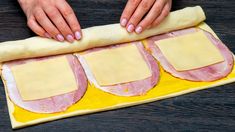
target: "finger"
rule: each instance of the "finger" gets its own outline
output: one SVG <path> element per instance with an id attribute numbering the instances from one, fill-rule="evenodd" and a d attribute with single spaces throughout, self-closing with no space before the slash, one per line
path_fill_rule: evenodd
<path id="1" fill-rule="evenodd" d="M 127 31 L 129 32 L 133 32 L 135 28 L 143 17 L 150 9 L 151 8 L 155 1 L 156 0 L 142 0 L 138 7 L 137 8 L 134 13 L 131 17 L 127 25 Z"/>
<path id="2" fill-rule="evenodd" d="M 136 28 L 135 31 L 136 33 L 140 33 L 145 30 L 148 26 L 150 26 L 155 19 L 160 15 L 166 3 L 165 4 L 165 0 L 160 0 L 156 1 L 147 15 L 139 24 Z"/>
<path id="3" fill-rule="evenodd" d="M 156 19 L 157 20 L 153 20 L 155 21 L 151 24 L 151 27 L 154 27 L 160 24 L 164 19 L 170 12 L 171 6 L 171 2 L 169 3 L 167 3 L 164 7 L 161 13 Z"/>
<path id="4" fill-rule="evenodd" d="M 27 24 L 30 29 L 38 35 L 42 37 L 45 37 L 50 38 L 49 34 L 47 33 L 46 32 L 36 21 L 34 17 L 32 17 L 28 19 Z"/>
<path id="5" fill-rule="evenodd" d="M 74 37 L 72 32 L 70 28 L 67 24 L 63 17 L 57 8 L 53 6 L 44 6 L 44 10 L 48 16 L 55 25 L 57 28 L 69 42 L 73 42 L 74 41 Z"/>
<path id="6" fill-rule="evenodd" d="M 82 36 L 81 29 L 80 25 L 77 19 L 75 14 L 70 6 L 66 1 L 62 0 L 62 2 L 57 2 L 57 5 L 56 5 L 59 10 L 62 14 L 64 18 L 65 18 L 71 29 L 74 34 L 74 35 L 77 40 L 81 39 Z"/>
<path id="7" fill-rule="evenodd" d="M 40 8 L 36 10 L 34 15 L 38 23 L 42 26 L 44 30 L 47 30 L 45 31 L 51 35 L 49 36 L 51 36 L 55 39 L 59 41 L 64 41 L 64 38 L 57 29 L 51 22 L 44 12 L 41 8 Z"/>
<path id="8" fill-rule="evenodd" d="M 120 22 L 121 26 L 125 27 L 132 14 L 133 14 L 135 10 L 138 6 L 141 1 L 142 0 L 128 0 L 128 1 L 123 12 L 121 16 Z"/>

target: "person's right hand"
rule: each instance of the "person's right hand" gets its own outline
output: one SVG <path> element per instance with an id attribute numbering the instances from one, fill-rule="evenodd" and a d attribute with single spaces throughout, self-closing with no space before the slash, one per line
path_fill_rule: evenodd
<path id="1" fill-rule="evenodd" d="M 40 36 L 49 38 L 53 38 L 56 40 L 60 41 L 64 41 L 65 39 L 70 42 L 74 42 L 74 39 L 80 40 L 82 36 L 81 32 L 81 28 L 77 19 L 72 9 L 68 3 L 64 0 L 18 0 L 19 3 L 25 14 L 27 18 L 27 24 L 33 32 Z"/>

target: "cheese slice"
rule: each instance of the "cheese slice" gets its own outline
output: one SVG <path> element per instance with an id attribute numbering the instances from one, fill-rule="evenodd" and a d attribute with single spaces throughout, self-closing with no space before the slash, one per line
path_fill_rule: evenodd
<path id="1" fill-rule="evenodd" d="M 46 98 L 71 92 L 77 89 L 77 87 L 74 75 L 66 57 L 64 56 L 62 57 L 52 58 L 50 59 L 30 62 L 12 67 L 11 69 L 15 79 L 17 87 L 21 96 L 23 100 L 34 100 Z"/>
<path id="2" fill-rule="evenodd" d="M 138 49 L 135 45 L 129 44 L 131 45 L 122 46 L 115 48 L 106 49 L 82 55 L 88 65 L 98 84 L 101 86 L 113 85 L 123 83 L 145 79 L 151 76 L 151 72 L 147 64 Z"/>
<path id="3" fill-rule="evenodd" d="M 224 59 L 220 52 L 215 46 L 207 37 L 203 31 L 199 31 L 197 32 L 172 38 L 155 41 L 155 43 L 159 48 L 169 63 L 178 71 L 182 71 L 195 69 L 200 68 L 207 66 L 224 61 Z"/>

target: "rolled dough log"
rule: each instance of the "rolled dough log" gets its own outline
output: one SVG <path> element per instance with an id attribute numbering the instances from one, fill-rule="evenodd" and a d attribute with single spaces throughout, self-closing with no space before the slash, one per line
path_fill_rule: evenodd
<path id="1" fill-rule="evenodd" d="M 195 7 L 189 7 L 179 10 L 170 13 L 166 19 L 158 26 L 154 28 L 147 30 L 142 33 L 138 35 L 135 33 L 129 33 L 122 27 L 118 24 L 113 24 L 101 26 L 97 26 L 88 28 L 82 30 L 83 36 L 82 40 L 76 41 L 72 44 L 65 42 L 59 42 L 52 40 L 44 38 L 38 37 L 34 37 L 23 40 L 13 41 L 4 42 L 0 44 L 0 63 L 3 62 L 17 59 L 38 57 L 45 56 L 60 54 L 68 53 L 72 53 L 84 50 L 95 47 L 99 47 L 114 44 L 128 42 L 142 39 L 159 34 L 165 33 L 171 31 L 185 28 L 194 26 L 205 20 L 205 15 L 200 5 Z"/>

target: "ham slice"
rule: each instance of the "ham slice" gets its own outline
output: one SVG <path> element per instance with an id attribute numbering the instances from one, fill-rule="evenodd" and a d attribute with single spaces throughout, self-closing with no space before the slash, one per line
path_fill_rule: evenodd
<path id="1" fill-rule="evenodd" d="M 164 70 L 168 72 L 174 76 L 179 78 L 188 80 L 193 81 L 213 81 L 226 77 L 232 70 L 234 61 L 233 56 L 233 55 L 227 47 L 219 40 L 214 37 L 211 33 L 204 31 L 204 32 L 209 39 L 219 50 L 223 56 L 225 61 L 215 64 L 209 66 L 191 70 L 186 71 L 182 71 L 180 72 L 175 70 L 171 64 L 169 63 L 160 50 L 155 44 L 154 42 L 159 40 L 178 36 L 183 35 L 189 33 L 196 32 L 202 29 L 197 28 L 188 28 L 190 29 L 185 29 L 172 32 L 148 38 L 147 41 L 147 45 L 146 47 L 150 50 L 152 54 L 160 63 Z"/>
<path id="2" fill-rule="evenodd" d="M 156 85 L 159 79 L 159 70 L 158 65 L 155 61 L 153 57 L 144 49 L 144 47 L 141 42 L 133 42 L 130 44 L 135 44 L 138 48 L 143 57 L 147 63 L 152 73 L 152 76 L 143 80 L 136 81 L 114 85 L 108 86 L 99 86 L 87 64 L 83 57 L 81 55 L 77 54 L 78 59 L 79 57 L 80 62 L 84 68 L 86 73 L 87 77 L 91 84 L 94 84 L 95 87 L 100 89 L 104 91 L 115 95 L 122 96 L 136 96 L 145 94 L 148 91 Z M 95 48 L 97 49 L 92 49 L 83 53 L 83 54 L 100 50 L 105 49 L 103 48 Z M 125 45 L 126 44 L 121 44 L 123 45 L 117 45 L 106 47 L 109 48 L 117 48 L 117 47 Z"/>
<path id="3" fill-rule="evenodd" d="M 21 60 L 14 61 L 5 63 L 3 66 L 2 71 L 2 75 L 4 79 L 8 94 L 12 102 L 13 102 L 20 107 L 30 111 L 32 112 L 43 113 L 52 113 L 64 111 L 70 106 L 80 100 L 84 94 L 86 90 L 87 86 L 87 80 L 84 72 L 77 58 L 73 55 L 66 55 L 66 59 L 67 58 L 72 69 L 77 83 L 78 89 L 72 92 L 43 99 L 30 101 L 23 101 L 18 90 L 12 73 L 10 68 L 13 66 L 33 61 L 38 61 L 46 59 L 51 58 L 51 57 L 46 57 L 33 59 Z M 57 57 L 58 56 L 53 56 L 53 57 Z"/>

